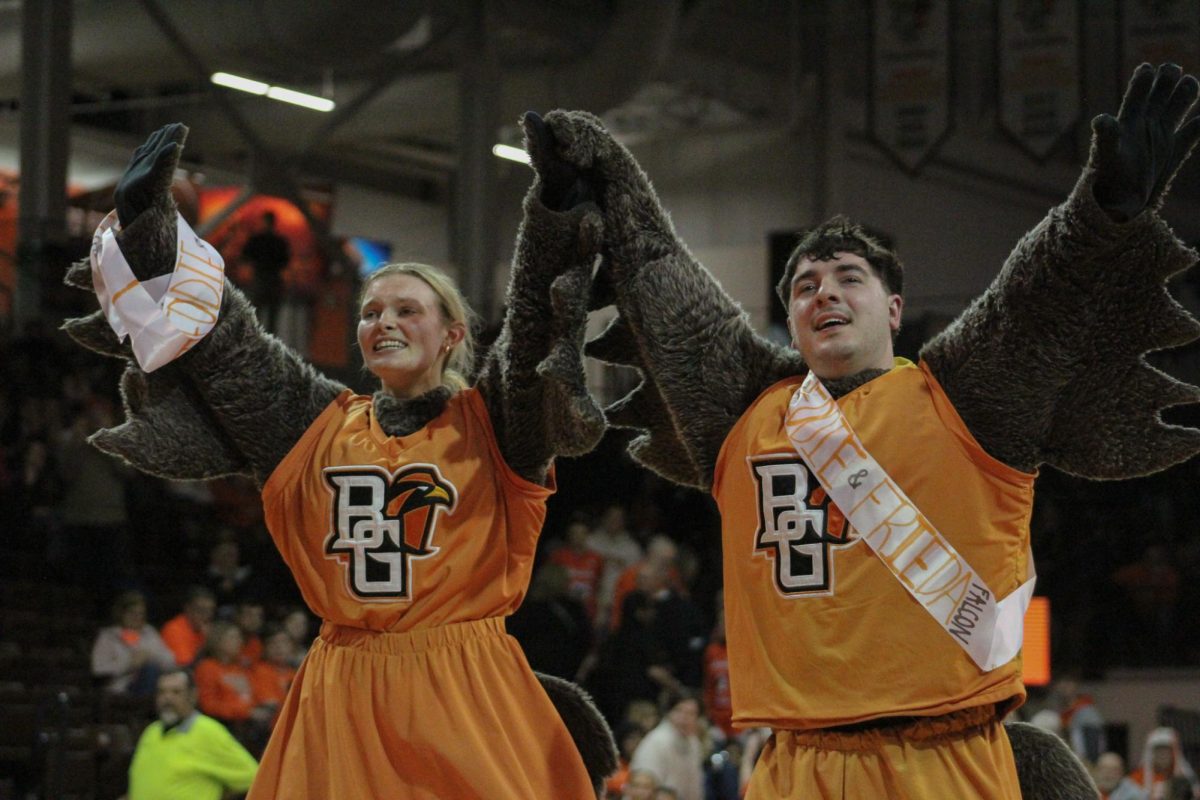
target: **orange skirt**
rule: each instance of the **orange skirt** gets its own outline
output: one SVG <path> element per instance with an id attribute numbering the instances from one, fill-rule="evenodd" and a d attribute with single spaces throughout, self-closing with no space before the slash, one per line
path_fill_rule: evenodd
<path id="1" fill-rule="evenodd" d="M 897 729 L 865 726 L 851 733 L 832 729 L 809 731 L 776 731 L 761 754 L 748 786 L 746 800 L 783 800 L 788 797 L 821 800 L 855 800 L 859 798 L 887 798 L 891 800 L 924 800 L 928 798 L 954 798 L 958 800 L 1021 800 L 1014 757 L 1004 727 L 997 718 L 994 706 L 973 708 L 915 722 Z"/>
<path id="2" fill-rule="evenodd" d="M 557 798 L 595 798 L 581 758 L 563 723 L 514 639 L 505 634 L 503 618 L 492 618 L 403 633 L 383 633 L 326 624 L 295 677 L 247 800 L 338 798 L 342 800 L 445 800 Z"/>

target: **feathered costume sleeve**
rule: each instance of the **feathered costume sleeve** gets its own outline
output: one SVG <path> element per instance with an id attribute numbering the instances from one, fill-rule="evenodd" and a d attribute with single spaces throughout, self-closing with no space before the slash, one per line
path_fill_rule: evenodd
<path id="1" fill-rule="evenodd" d="M 1044 463 L 1074 474 L 1097 479 L 1126 478 L 1156 472 L 1200 451 L 1200 431 L 1165 424 L 1159 416 L 1163 407 L 1200 400 L 1200 391 L 1147 365 L 1145 353 L 1182 344 L 1200 336 L 1200 324 L 1168 295 L 1165 279 L 1195 263 L 1196 253 L 1184 246 L 1152 210 L 1123 225 L 1112 221 L 1093 196 L 1094 171 L 1086 170 L 1069 199 L 1022 239 L 991 286 L 954 323 L 924 347 L 921 354 L 973 434 L 987 452 L 1007 464 L 1029 472 Z"/>
<path id="2" fill-rule="evenodd" d="M 588 391 L 583 364 L 583 348 L 592 275 L 601 242 L 602 220 L 594 203 L 569 204 L 550 199 L 557 195 L 539 174 L 523 201 L 524 217 L 518 234 L 507 296 L 507 310 L 500 335 L 488 353 L 478 381 L 506 462 L 519 474 L 534 482 L 543 482 L 555 455 L 578 455 L 592 450 L 605 431 L 604 415 Z M 541 157 L 532 135 L 528 145 L 534 159 Z"/>
<path id="3" fill-rule="evenodd" d="M 614 300 L 620 313 L 602 335 L 588 345 L 588 353 L 605 361 L 640 368 L 643 383 L 604 411 L 611 426 L 642 431 L 628 446 L 636 460 L 676 482 L 707 489 L 711 484 L 715 461 L 726 434 L 752 400 L 770 384 L 802 369 L 798 354 L 773 345 L 754 333 L 744 312 L 692 256 L 676 234 L 647 177 L 629 153 L 606 132 L 597 118 L 584 112 L 553 111 L 545 119 L 557 142 L 556 157 L 575 166 L 596 189 L 603 210 L 607 258 L 604 293 Z"/>
<path id="4" fill-rule="evenodd" d="M 80 344 L 101 354 L 128 359 L 121 386 L 126 418 L 122 425 L 93 434 L 92 443 L 147 473 L 173 479 L 205 479 L 234 474 L 251 476 L 260 487 L 308 426 L 344 387 L 320 374 L 258 325 L 252 305 L 236 287 L 226 281 L 218 320 L 212 331 L 186 354 L 149 374 L 139 369 L 127 344 L 119 342 L 101 311 L 65 322 L 64 330 Z M 187 130 L 183 125 L 171 125 L 155 133 L 135 154 L 126 175 L 135 174 L 140 163 L 144 172 L 136 215 L 117 235 L 118 244 L 139 281 L 171 272 L 176 260 L 176 207 L 169 188 Z M 94 291 L 88 262 L 82 262 L 68 270 L 67 284 Z"/>
<path id="5" fill-rule="evenodd" d="M 1173 152 L 1150 159 L 1160 169 L 1126 222 L 1114 221 L 1114 179 L 1101 192 L 1110 203 L 1102 208 L 1095 195 L 1097 171 L 1129 181 L 1111 130 L 1099 124 L 1091 161 L 1070 197 L 1021 241 L 992 286 L 958 320 L 925 348 L 922 354 L 968 426 L 989 454 L 1028 472 L 1044 462 L 1075 474 L 1110 479 L 1147 474 L 1187 458 L 1200 450 L 1200 431 L 1164 424 L 1158 413 L 1167 406 L 1200 400 L 1200 391 L 1149 367 L 1144 353 L 1188 342 L 1200 333 L 1200 325 L 1166 293 L 1165 280 L 1196 261 L 1155 213 L 1170 180 L 1196 139 L 1193 122 L 1179 130 Z M 618 317 L 588 352 L 606 361 L 639 367 L 643 384 L 608 411 L 611 424 L 643 429 L 629 450 L 637 460 L 673 481 L 708 489 L 716 455 L 727 432 L 760 391 L 775 380 L 804 370 L 797 354 L 774 347 L 754 335 L 741 311 L 679 241 L 644 172 L 593 116 L 581 112 L 552 112 L 546 119 L 560 142 L 559 156 L 584 171 L 602 194 L 606 240 Z M 1167 112 L 1168 140 L 1190 102 L 1186 93 L 1159 98 Z"/>
<path id="6" fill-rule="evenodd" d="M 1144 64 L 1134 72 L 1117 116 L 1096 116 L 1089 162 L 1069 199 L 1022 239 L 991 286 L 952 325 L 923 349 L 922 355 L 984 450 L 1010 465 L 1030 472 L 1042 463 L 1093 479 L 1120 479 L 1149 474 L 1186 459 L 1200 450 L 1200 430 L 1164 424 L 1160 415 L 1165 407 L 1200 400 L 1200 390 L 1170 377 L 1146 363 L 1145 353 L 1187 343 L 1200 335 L 1200 324 L 1167 294 L 1165 280 L 1195 263 L 1197 253 L 1183 246 L 1157 213 L 1173 178 L 1200 136 L 1200 117 L 1182 122 L 1200 92 L 1200 83 L 1175 65 L 1165 64 L 1156 70 Z"/>

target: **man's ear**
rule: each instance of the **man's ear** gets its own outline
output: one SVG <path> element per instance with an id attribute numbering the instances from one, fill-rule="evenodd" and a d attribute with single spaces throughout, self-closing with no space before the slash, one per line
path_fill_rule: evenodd
<path id="1" fill-rule="evenodd" d="M 888 305 L 889 325 L 892 332 L 897 332 L 900 328 L 903 304 L 903 297 L 897 294 L 892 294 L 888 296 Z"/>

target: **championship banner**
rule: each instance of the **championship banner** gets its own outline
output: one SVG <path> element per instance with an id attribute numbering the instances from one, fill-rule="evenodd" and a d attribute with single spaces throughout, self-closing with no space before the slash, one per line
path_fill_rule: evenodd
<path id="1" fill-rule="evenodd" d="M 1001 129 L 1037 160 L 1044 161 L 1061 139 L 1072 131 L 1079 115 L 1081 106 L 1080 21 L 1078 0 L 1045 0 L 1033 4 L 1025 0 L 1000 0 L 998 10 L 998 60 L 1000 123 Z"/>
<path id="2" fill-rule="evenodd" d="M 950 131 L 950 9 L 948 0 L 926 0 L 922 2 L 907 0 L 874 0 L 872 20 L 871 79 L 868 106 L 869 136 L 903 169 L 913 175 L 934 153 Z"/>
<path id="3" fill-rule="evenodd" d="M 151 372 L 180 356 L 211 331 L 217 320 L 224 288 L 224 261 L 214 248 L 195 234 L 182 217 L 177 214 L 177 257 L 173 272 L 142 282 L 135 277 L 117 243 L 114 230 L 118 218 L 113 210 L 102 220 L 94 235 L 90 255 L 94 288 L 108 322 L 120 341 L 129 336 L 136 360 L 143 371 Z"/>
<path id="4" fill-rule="evenodd" d="M 1005 664 L 1018 654 L 1022 646 L 1025 612 L 1031 599 L 1036 578 L 1030 561 L 1030 578 L 1016 590 L 1001 600 L 893 481 L 860 442 L 837 403 L 811 371 L 791 398 L 785 424 L 790 442 L 854 529 L 908 592 L 985 673 Z"/>
<path id="5" fill-rule="evenodd" d="M 1139 64 L 1148 63 L 1155 67 L 1166 62 L 1173 62 L 1187 69 L 1194 69 L 1194 65 L 1200 62 L 1200 4 L 1179 0 L 1122 0 L 1119 5 L 1119 26 L 1122 70 L 1118 78 L 1122 87 Z"/>

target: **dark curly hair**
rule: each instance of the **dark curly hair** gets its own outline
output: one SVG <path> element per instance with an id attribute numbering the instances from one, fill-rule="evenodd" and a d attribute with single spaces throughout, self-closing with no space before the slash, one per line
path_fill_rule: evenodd
<path id="1" fill-rule="evenodd" d="M 842 215 L 838 215 L 805 233 L 789 257 L 784 273 L 776 289 L 786 309 L 790 298 L 790 284 L 797 265 L 802 259 L 831 260 L 837 252 L 851 253 L 861 256 L 870 264 L 887 289 L 888 294 L 903 295 L 903 266 L 895 253 L 861 227 Z"/>

